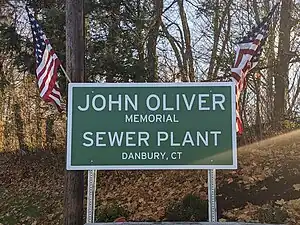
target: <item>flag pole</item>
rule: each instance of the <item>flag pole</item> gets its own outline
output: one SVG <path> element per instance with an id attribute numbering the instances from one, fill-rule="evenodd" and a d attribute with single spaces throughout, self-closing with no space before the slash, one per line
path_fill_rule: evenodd
<path id="1" fill-rule="evenodd" d="M 61 64 L 60 63 L 60 68 L 61 68 L 65 76 L 69 82 L 70 84 L 71 82 L 71 80 L 68 75 L 67 75 L 65 70 Z"/>

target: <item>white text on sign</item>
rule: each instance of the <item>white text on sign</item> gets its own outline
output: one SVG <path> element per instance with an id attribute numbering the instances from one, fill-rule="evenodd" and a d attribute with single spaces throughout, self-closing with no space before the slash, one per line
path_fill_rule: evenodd
<path id="1" fill-rule="evenodd" d="M 166 111 L 176 111 L 185 110 L 190 111 L 196 109 L 200 111 L 204 111 L 215 110 L 219 109 L 223 111 L 225 110 L 224 104 L 225 100 L 225 96 L 223 94 L 215 93 L 208 94 L 192 94 L 188 96 L 185 94 L 177 94 L 170 96 L 163 94 L 162 95 L 152 94 L 148 95 L 143 101 L 143 107 L 146 106 L 148 110 L 154 112 L 159 110 Z M 78 110 L 83 112 L 91 109 L 92 110 L 100 112 L 103 111 L 139 111 L 140 102 L 137 93 L 131 96 L 127 94 L 120 94 L 114 95 L 110 94 L 106 96 L 101 94 L 91 95 L 87 94 L 85 97 L 85 104 L 76 106 Z"/>

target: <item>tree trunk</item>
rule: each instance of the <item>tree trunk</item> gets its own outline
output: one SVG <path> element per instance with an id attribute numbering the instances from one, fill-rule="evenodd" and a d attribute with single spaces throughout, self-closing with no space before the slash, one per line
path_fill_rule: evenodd
<path id="1" fill-rule="evenodd" d="M 249 123 L 247 115 L 247 97 L 248 99 L 247 89 L 245 89 L 241 94 L 241 98 L 240 96 L 241 101 L 238 103 L 241 105 L 240 109 L 240 114 L 242 118 L 243 124 L 243 126 L 245 130 L 250 127 L 249 126 Z M 241 139 L 242 137 L 243 142 L 245 145 L 249 143 L 249 139 L 248 137 L 251 136 L 251 131 L 249 128 L 247 137 L 245 136 L 247 135 L 242 135 Z"/>
<path id="2" fill-rule="evenodd" d="M 146 82 L 148 75 L 146 69 L 147 66 L 145 58 L 145 54 L 146 50 L 145 45 L 146 36 L 145 29 L 145 22 L 142 17 L 143 13 L 143 8 L 144 6 L 142 2 L 138 1 L 138 4 L 136 8 L 137 16 L 137 21 L 135 22 L 137 33 L 136 37 L 135 38 L 136 47 L 138 55 L 138 59 L 137 68 L 133 81 L 136 82 Z"/>
<path id="3" fill-rule="evenodd" d="M 186 69 L 189 80 L 190 81 L 195 81 L 194 66 L 192 50 L 191 45 L 191 39 L 189 26 L 187 20 L 186 15 L 183 4 L 183 0 L 178 0 L 179 11 L 182 24 L 183 28 L 184 37 L 185 45 L 185 54 L 183 55 L 184 59 L 183 61 L 185 62 L 184 64 L 187 69 Z"/>
<path id="4" fill-rule="evenodd" d="M 11 123 L 7 122 L 11 120 L 11 115 L 10 111 L 12 103 L 12 97 L 11 92 L 8 88 L 6 95 L 7 93 L 7 97 L 4 97 L 4 101 L 2 101 L 6 103 L 3 106 L 4 124 L 3 142 L 4 151 L 5 150 L 7 150 L 12 147 L 8 145 L 11 145 L 11 141 L 9 139 L 10 135 L 9 135 L 11 131 L 10 128 L 10 124 Z"/>
<path id="5" fill-rule="evenodd" d="M 111 83 L 115 82 L 115 77 L 117 73 L 117 70 L 115 66 L 117 62 L 116 51 L 116 49 L 119 31 L 120 15 L 119 17 L 120 11 L 120 3 L 119 1 L 115 2 L 112 1 L 110 11 L 111 17 L 110 15 L 109 28 L 107 42 L 107 44 L 108 48 L 106 49 L 107 53 L 107 57 L 110 67 L 109 73 L 108 74 L 106 78 L 106 82 Z"/>
<path id="6" fill-rule="evenodd" d="M 53 150 L 53 141 L 55 138 L 55 134 L 53 130 L 54 120 L 53 115 L 49 115 L 46 120 L 46 149 L 49 150 Z"/>
<path id="7" fill-rule="evenodd" d="M 157 40 L 159 32 L 159 27 L 160 29 L 162 19 L 161 18 L 163 11 L 163 0 L 153 0 L 154 6 L 154 19 L 149 31 L 147 46 L 148 64 L 148 79 L 150 82 L 154 82 L 158 80 L 157 73 L 157 56 L 156 52 Z"/>
<path id="8" fill-rule="evenodd" d="M 214 63 L 213 63 L 212 63 L 212 68 L 215 66 L 215 68 L 213 72 L 208 72 L 208 76 L 209 78 L 213 79 L 216 78 L 219 71 L 221 62 L 225 51 L 226 45 L 228 45 L 229 40 L 230 36 L 231 24 L 230 5 L 232 4 L 232 0 L 230 0 L 227 4 L 221 20 L 221 24 L 225 23 L 225 19 L 227 14 L 227 27 L 225 33 L 225 37 L 219 54 Z M 219 32 L 218 36 L 220 36 L 222 25 L 220 25 L 218 32 Z M 211 61 L 213 57 L 216 57 L 216 55 L 214 56 L 212 55 Z M 219 37 L 216 41 L 219 42 Z M 214 51 L 217 51 L 217 47 L 216 45 L 216 50 Z M 210 77 L 210 74 L 212 73 L 212 76 Z M 215 43 L 215 39 L 214 42 Z"/>
<path id="9" fill-rule="evenodd" d="M 36 139 L 36 144 L 37 148 L 42 149 L 43 149 L 42 133 L 41 126 L 42 126 L 41 119 L 41 113 L 40 104 L 39 91 L 40 90 L 36 89 L 37 95 L 39 97 L 36 97 L 35 102 L 36 106 L 35 104 L 36 121 Z"/>
<path id="10" fill-rule="evenodd" d="M 82 82 L 85 80 L 84 73 L 84 54 L 85 50 L 84 33 L 84 25 L 83 4 L 83 0 L 66 0 L 66 63 L 67 73 L 71 78 L 72 82 Z M 65 170 L 65 182 L 64 205 L 64 225 L 83 225 L 84 199 L 84 171 L 69 171 Z"/>
<path id="11" fill-rule="evenodd" d="M 4 149 L 4 121 L 3 123 L 1 116 L 0 119 L 0 151 L 3 151 Z"/>
<path id="12" fill-rule="evenodd" d="M 134 81 L 137 82 L 145 82 L 146 80 L 147 75 L 145 69 L 145 63 L 146 65 L 145 58 L 145 49 L 143 45 L 144 44 L 138 43 L 137 42 L 138 59 L 138 73 L 137 73 Z M 142 35 L 139 36 L 142 37 Z"/>
<path id="13" fill-rule="evenodd" d="M 256 110 L 255 127 L 255 133 L 256 137 L 258 140 L 262 140 L 262 126 L 261 119 L 260 104 L 261 100 L 260 99 L 260 90 L 261 88 L 260 81 L 259 77 L 257 80 L 254 75 L 253 77 L 255 90 L 256 100 Z"/>
<path id="14" fill-rule="evenodd" d="M 267 41 L 268 47 L 266 50 L 268 71 L 267 69 L 267 100 L 268 104 L 266 104 L 268 115 L 268 122 L 271 123 L 271 122 L 274 118 L 274 84 L 274 77 L 276 72 L 276 68 L 275 47 L 275 39 L 274 26 L 272 25 L 271 24 L 270 31 Z"/>
<path id="15" fill-rule="evenodd" d="M 15 118 L 16 132 L 18 140 L 19 145 L 19 149 L 20 153 L 27 152 L 28 148 L 25 141 L 24 126 L 23 120 L 21 114 L 21 108 L 19 103 L 15 103 L 14 106 L 14 114 Z"/>
<path id="16" fill-rule="evenodd" d="M 169 32 L 166 26 L 165 26 L 163 22 L 161 25 L 162 29 L 172 48 L 174 52 L 175 56 L 177 60 L 177 64 L 179 69 L 179 73 L 180 77 L 184 77 L 184 80 L 188 80 L 186 78 L 186 71 L 184 71 L 184 69 L 182 59 L 180 54 L 180 50 L 178 48 L 176 44 L 176 40 L 175 39 Z"/>
<path id="17" fill-rule="evenodd" d="M 220 16 L 219 13 L 220 13 L 219 0 L 216 0 L 215 2 L 213 22 L 213 46 L 210 60 L 208 72 L 208 79 L 213 79 L 213 71 L 215 64 L 216 59 L 217 57 L 218 45 L 221 31 L 223 23 L 219 23 Z"/>
<path id="18" fill-rule="evenodd" d="M 254 12 L 255 20 L 257 24 L 260 22 L 259 13 L 259 8 L 258 10 L 259 7 L 257 1 L 258 0 L 253 0 L 253 6 Z"/>
<path id="19" fill-rule="evenodd" d="M 283 121 L 285 116 L 286 102 L 286 94 L 288 87 L 289 62 L 290 60 L 289 54 L 290 48 L 290 44 L 291 22 L 291 14 L 292 0 L 283 0 L 281 5 L 280 20 L 279 44 L 277 72 L 275 78 L 275 93 L 274 108 L 275 114 L 274 119 L 274 123 L 277 128 L 281 124 L 277 122 Z"/>

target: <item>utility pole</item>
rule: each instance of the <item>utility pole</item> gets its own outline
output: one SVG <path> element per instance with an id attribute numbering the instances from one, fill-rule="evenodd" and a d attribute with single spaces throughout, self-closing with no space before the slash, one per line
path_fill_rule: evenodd
<path id="1" fill-rule="evenodd" d="M 83 3 L 84 0 L 66 0 L 66 65 L 67 73 L 70 77 L 72 82 L 84 82 L 84 54 L 85 50 L 84 33 L 84 26 Z M 84 171 L 65 171 L 64 215 L 64 225 L 82 225 L 84 221 L 83 222 L 84 202 Z"/>

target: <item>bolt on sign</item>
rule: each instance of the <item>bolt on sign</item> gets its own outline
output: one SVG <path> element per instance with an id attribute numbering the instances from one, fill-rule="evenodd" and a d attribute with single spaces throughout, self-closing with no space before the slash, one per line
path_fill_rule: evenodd
<path id="1" fill-rule="evenodd" d="M 149 169 L 237 169 L 235 97 L 235 90 L 233 82 L 216 82 L 206 83 L 120 83 L 116 84 L 100 83 L 69 83 L 67 154 L 67 170 Z"/>

